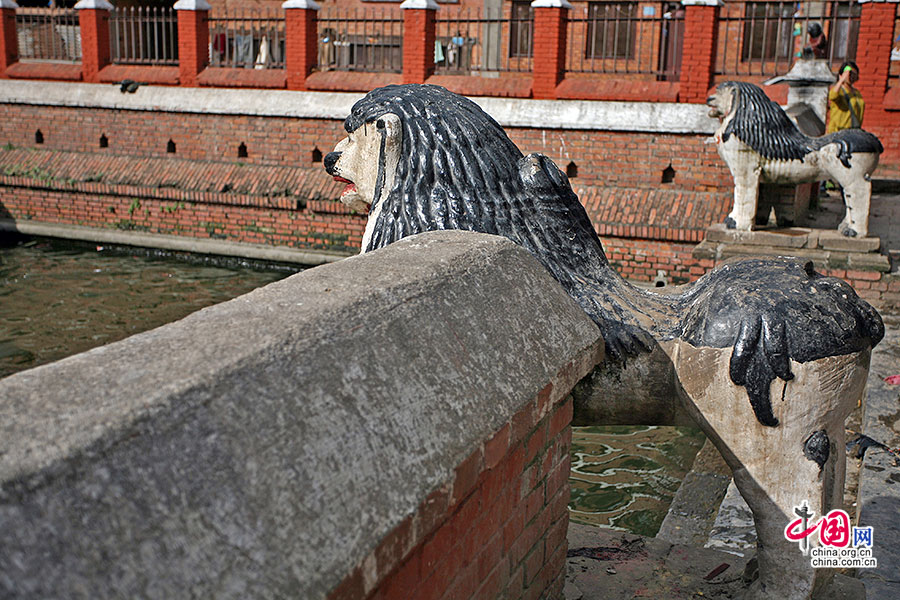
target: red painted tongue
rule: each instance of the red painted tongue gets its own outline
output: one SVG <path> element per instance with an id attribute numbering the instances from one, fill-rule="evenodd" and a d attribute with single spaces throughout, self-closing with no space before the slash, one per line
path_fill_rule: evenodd
<path id="1" fill-rule="evenodd" d="M 351 181 L 341 177 L 337 176 L 333 176 L 333 180 L 337 182 L 346 183 L 347 185 L 343 191 L 342 195 L 346 194 L 352 191 L 356 191 L 356 185 Z"/>

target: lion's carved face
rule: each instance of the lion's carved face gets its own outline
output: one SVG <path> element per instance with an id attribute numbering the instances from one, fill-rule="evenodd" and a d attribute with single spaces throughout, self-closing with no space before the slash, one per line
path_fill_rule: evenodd
<path id="1" fill-rule="evenodd" d="M 713 118 L 717 118 L 721 119 L 726 117 L 731 112 L 735 91 L 730 87 L 719 84 L 713 94 L 707 99 L 706 103 L 710 108 L 709 116 Z"/>
<path id="2" fill-rule="evenodd" d="M 334 151 L 325 156 L 324 165 L 326 170 L 335 180 L 348 184 L 341 196 L 342 202 L 361 212 L 375 212 L 392 188 L 400 153 L 402 132 L 399 118 L 394 114 L 386 113 L 373 122 L 366 123 L 351 132 L 335 146 Z"/>

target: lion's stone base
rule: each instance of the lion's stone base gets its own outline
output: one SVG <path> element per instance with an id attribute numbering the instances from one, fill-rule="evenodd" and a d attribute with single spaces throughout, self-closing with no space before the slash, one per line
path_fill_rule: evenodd
<path id="1" fill-rule="evenodd" d="M 707 229 L 705 240 L 695 247 L 692 253 L 693 258 L 719 261 L 736 256 L 792 256 L 813 261 L 816 268 L 820 270 L 842 269 L 856 271 L 871 271 L 877 273 L 889 273 L 891 267 L 889 257 L 880 253 L 881 240 L 877 237 L 852 238 L 840 235 L 837 231 L 813 229 L 800 227 L 778 228 L 769 228 L 752 231 L 729 230 L 724 224 L 716 224 Z"/>

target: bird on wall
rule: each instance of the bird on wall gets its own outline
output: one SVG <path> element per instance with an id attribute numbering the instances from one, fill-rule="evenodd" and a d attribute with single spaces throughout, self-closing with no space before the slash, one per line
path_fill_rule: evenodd
<path id="1" fill-rule="evenodd" d="M 148 85 L 144 82 L 138 82 L 130 79 L 126 79 L 113 84 L 118 85 L 121 93 L 135 93 L 141 85 Z"/>

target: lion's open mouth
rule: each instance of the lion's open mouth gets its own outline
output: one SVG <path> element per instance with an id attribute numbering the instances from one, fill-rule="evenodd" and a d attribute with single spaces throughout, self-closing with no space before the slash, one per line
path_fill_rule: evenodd
<path id="1" fill-rule="evenodd" d="M 340 199 L 343 203 L 357 210 L 364 210 L 368 212 L 370 205 L 362 199 L 355 183 L 345 178 L 338 176 L 333 176 L 334 181 L 347 184 L 341 194 Z"/>
<path id="2" fill-rule="evenodd" d="M 352 192 L 354 193 L 357 191 L 356 184 L 349 180 L 339 176 L 333 176 L 334 181 L 347 184 L 341 195 L 342 197 L 347 194 Z"/>

